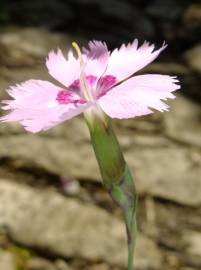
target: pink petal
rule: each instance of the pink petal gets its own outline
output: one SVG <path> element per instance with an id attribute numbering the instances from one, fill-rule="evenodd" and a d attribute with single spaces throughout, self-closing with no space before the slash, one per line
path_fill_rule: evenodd
<path id="1" fill-rule="evenodd" d="M 105 42 L 97 41 L 98 40 L 93 40 L 88 43 L 88 47 L 90 48 L 83 48 L 83 53 L 89 58 L 95 59 L 99 59 L 103 58 L 108 57 L 109 53 L 107 46 Z"/>
<path id="2" fill-rule="evenodd" d="M 84 71 L 86 75 L 92 75 L 98 77 L 96 78 L 100 78 L 102 76 L 106 69 L 108 62 L 109 56 L 109 52 L 106 43 L 99 41 L 94 40 L 89 42 L 88 45 L 89 48 L 83 48 L 83 57 L 86 64 L 85 70 Z"/>
<path id="3" fill-rule="evenodd" d="M 72 51 L 69 51 L 68 55 L 68 59 L 66 59 L 61 51 L 62 50 L 57 50 L 57 52 L 52 51 L 50 52 L 46 61 L 46 65 L 48 69 L 50 75 L 67 87 L 72 84 L 75 80 L 79 78 L 80 74 L 80 66 L 79 62 L 73 55 Z"/>
<path id="4" fill-rule="evenodd" d="M 113 118 L 129 118 L 137 116 L 149 114 L 154 112 L 150 108 L 160 111 L 168 111 L 168 106 L 160 100 L 162 99 L 166 100 L 166 98 L 172 98 L 176 97 L 171 93 L 180 88 L 175 77 L 171 77 L 166 75 L 151 75 L 145 75 L 135 76 L 110 90 L 103 96 L 98 100 L 98 102 L 107 115 Z"/>
<path id="5" fill-rule="evenodd" d="M 108 64 L 97 59 L 86 59 L 85 61 L 86 65 L 84 70 L 84 74 L 85 72 L 86 76 L 90 76 L 90 75 L 94 76 L 98 79 L 103 75 L 106 69 L 107 65 Z"/>
<path id="6" fill-rule="evenodd" d="M 109 57 L 108 67 L 106 73 L 106 74 L 116 76 L 118 80 L 119 81 L 120 81 L 130 76 L 150 63 L 158 56 L 160 52 L 166 48 L 166 47 L 165 43 L 160 49 L 154 51 L 154 45 L 150 45 L 148 42 L 144 42 L 143 46 L 138 47 L 138 41 L 136 38 L 133 43 L 126 46 L 123 44 L 119 50 L 115 49 L 111 54 L 110 59 Z"/>
<path id="7" fill-rule="evenodd" d="M 1 121 L 5 122 L 9 122 L 18 121 L 24 126 L 26 130 L 33 132 L 38 132 L 42 130 L 46 130 L 83 112 L 87 108 L 89 107 L 89 104 L 75 103 L 71 103 L 63 105 L 59 104 L 56 99 L 58 94 L 62 89 L 49 82 L 45 81 L 37 80 L 30 80 L 16 86 L 9 88 L 8 93 L 15 99 L 3 102 L 5 104 L 3 108 L 5 110 L 12 110 L 9 114 L 4 116 L 0 118 Z"/>

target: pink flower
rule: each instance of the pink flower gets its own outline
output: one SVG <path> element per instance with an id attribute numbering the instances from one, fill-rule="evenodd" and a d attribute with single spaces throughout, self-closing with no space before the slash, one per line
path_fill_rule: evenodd
<path id="1" fill-rule="evenodd" d="M 134 40 L 133 44 L 124 45 L 110 53 L 105 43 L 98 41 L 93 41 L 89 42 L 88 48 L 83 48 L 82 54 L 76 43 L 72 43 L 78 54 L 78 58 L 74 57 L 72 51 L 70 50 L 66 59 L 60 50 L 50 52 L 46 61 L 46 65 L 50 75 L 63 85 L 63 87 L 55 85 L 47 81 L 37 80 L 29 80 L 19 85 L 13 86 L 8 89 L 8 94 L 14 99 L 2 101 L 5 106 L 1 107 L 5 110 L 12 110 L 9 114 L 0 118 L 1 121 L 6 122 L 18 121 L 24 126 L 26 130 L 33 132 L 38 132 L 42 130 L 46 130 L 91 108 L 99 107 L 108 115 L 113 118 L 129 118 L 153 113 L 152 109 L 160 111 L 166 111 L 169 107 L 160 99 L 172 98 L 176 97 L 171 93 L 180 88 L 175 77 L 164 75 L 153 75 L 153 74 L 133 76 L 134 73 L 153 61 L 166 46 L 165 44 L 159 50 L 154 50 L 154 46 L 146 42 L 138 48 L 138 41 Z"/>

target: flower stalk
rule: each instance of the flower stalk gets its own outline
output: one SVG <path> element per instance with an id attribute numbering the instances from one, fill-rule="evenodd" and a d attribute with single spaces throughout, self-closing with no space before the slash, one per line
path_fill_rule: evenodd
<path id="1" fill-rule="evenodd" d="M 126 227 L 127 234 L 128 256 L 128 270 L 133 270 L 133 260 L 134 250 L 136 235 L 136 213 L 137 197 L 134 182 L 131 174 L 123 156 L 121 149 L 116 136 L 113 130 L 111 119 L 101 111 L 97 110 L 85 112 L 85 119 L 88 126 L 90 132 L 91 140 L 100 170 L 102 177 L 104 186 L 105 186 L 112 198 L 117 204 L 121 208 L 125 223 Z"/>

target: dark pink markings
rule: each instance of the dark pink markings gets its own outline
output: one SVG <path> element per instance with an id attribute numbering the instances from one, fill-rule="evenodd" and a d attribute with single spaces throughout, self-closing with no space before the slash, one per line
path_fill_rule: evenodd
<path id="1" fill-rule="evenodd" d="M 76 97 L 72 94 L 65 90 L 61 90 L 58 94 L 56 98 L 56 100 L 57 100 L 59 104 L 73 104 L 77 105 L 80 104 L 84 104 L 87 102 L 83 99 L 81 99 Z"/>
<path id="2" fill-rule="evenodd" d="M 103 77 L 99 79 L 99 80 L 97 84 L 98 94 L 98 98 L 106 94 L 117 82 L 117 80 L 115 76 L 111 75 L 107 75 Z"/>

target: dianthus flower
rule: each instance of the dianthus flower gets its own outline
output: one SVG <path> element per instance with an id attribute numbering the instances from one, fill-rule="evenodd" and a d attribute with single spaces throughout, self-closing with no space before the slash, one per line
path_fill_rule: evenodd
<path id="1" fill-rule="evenodd" d="M 41 80 L 29 80 L 15 86 L 10 87 L 7 92 L 14 100 L 3 100 L 4 106 L 1 108 L 12 111 L 8 114 L 0 118 L 1 121 L 6 122 L 16 121 L 21 123 L 27 131 L 33 132 L 37 132 L 48 129 L 85 111 L 95 110 L 105 112 L 110 118 L 129 118 L 153 113 L 153 110 L 164 111 L 168 110 L 168 107 L 162 100 L 176 97 L 171 93 L 180 88 L 175 77 L 164 75 L 158 75 L 151 74 L 134 76 L 132 75 L 153 61 L 166 46 L 165 44 L 158 50 L 147 42 L 138 47 L 138 41 L 134 39 L 134 42 L 126 46 L 122 45 L 120 49 L 116 49 L 110 53 L 105 43 L 98 41 L 90 41 L 87 48 L 83 48 L 82 53 L 77 44 L 72 43 L 78 55 L 78 59 L 74 56 L 72 50 L 68 51 L 67 59 L 59 49 L 57 52 L 51 51 L 46 59 L 46 65 L 51 76 L 64 86 L 57 86 L 50 82 Z"/>

